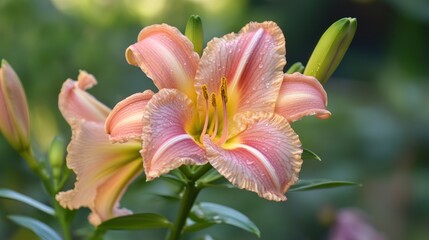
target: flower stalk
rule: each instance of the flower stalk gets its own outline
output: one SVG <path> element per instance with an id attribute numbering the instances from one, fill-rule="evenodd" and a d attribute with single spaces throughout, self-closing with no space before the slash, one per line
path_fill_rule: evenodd
<path id="1" fill-rule="evenodd" d="M 175 240 L 180 239 L 183 232 L 183 228 L 185 227 L 186 221 L 192 208 L 199 193 L 203 187 L 197 184 L 197 181 L 204 175 L 212 168 L 210 164 L 205 165 L 200 167 L 199 166 L 197 170 L 193 172 L 186 168 L 184 175 L 188 177 L 187 182 L 184 186 L 181 195 L 181 200 L 178 215 L 175 223 L 172 228 L 167 237 L 168 240 Z M 179 169 L 183 172 L 183 168 Z"/>

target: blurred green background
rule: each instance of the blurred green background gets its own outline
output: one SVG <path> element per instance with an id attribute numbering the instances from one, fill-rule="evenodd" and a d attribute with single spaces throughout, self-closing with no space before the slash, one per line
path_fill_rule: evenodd
<path id="1" fill-rule="evenodd" d="M 134 42 L 141 28 L 150 24 L 164 22 L 184 30 L 184 26 L 190 14 L 199 14 L 203 20 L 206 42 L 213 37 L 236 31 L 250 21 L 273 20 L 280 25 L 286 37 L 288 67 L 296 61 L 306 62 L 320 36 L 331 23 L 343 17 L 357 17 L 358 26 L 354 41 L 339 68 L 325 87 L 329 98 L 328 108 L 333 114 L 329 120 L 321 121 L 314 118 L 307 118 L 294 124 L 294 128 L 300 136 L 304 146 L 318 153 L 323 162 L 305 161 L 301 173 L 301 179 L 324 178 L 359 182 L 364 186 L 304 192 L 287 193 L 288 201 L 279 203 L 264 200 L 249 192 L 224 189 L 208 189 L 197 200 L 212 201 L 236 208 L 250 217 L 262 231 L 261 239 L 329 239 L 329 234 L 335 222 L 335 214 L 342 209 L 357 208 L 365 214 L 369 223 L 387 239 L 429 239 L 429 0 L 325 0 L 284 0 L 123 0 L 0 0 L 0 58 L 7 59 L 21 78 L 28 96 L 31 114 L 33 139 L 41 153 L 45 152 L 54 136 L 59 134 L 68 140 L 71 132 L 57 109 L 57 97 L 63 81 L 68 78 L 76 78 L 80 68 L 95 75 L 99 84 L 90 92 L 103 102 L 112 107 L 120 100 L 131 94 L 154 86 L 139 69 L 127 64 L 124 57 L 125 49 Z M 43 202 L 48 201 L 37 178 L 0 135 L 0 188 L 9 188 L 29 195 Z M 0 239 L 34 239 L 30 232 L 16 226 L 5 217 L 10 214 L 20 214 L 33 216 L 57 228 L 56 222 L 36 210 L 13 201 L 0 199 Z M 163 183 L 146 183 L 140 178 L 131 187 L 131 191 L 123 198 L 122 205 L 136 211 L 156 211 L 174 215 L 176 205 L 142 193 L 141 189 L 151 190 L 163 187 Z M 219 225 L 195 236 L 209 234 L 216 239 L 257 239 L 250 234 L 232 227 Z M 107 239 L 129 238 L 158 239 L 165 233 L 160 230 L 128 233 L 112 232 L 107 235 Z M 86 219 L 88 211 L 84 209 L 79 211 L 73 225 L 81 233 L 89 229 Z"/>

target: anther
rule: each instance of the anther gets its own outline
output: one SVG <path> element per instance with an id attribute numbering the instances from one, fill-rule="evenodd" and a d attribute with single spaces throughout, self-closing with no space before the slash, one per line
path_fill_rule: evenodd
<path id="1" fill-rule="evenodd" d="M 208 90 L 206 85 L 205 84 L 201 86 L 202 90 L 203 96 L 205 100 L 205 119 L 203 129 L 200 136 L 200 142 L 204 141 L 203 140 L 203 138 L 206 133 L 208 125 L 209 117 L 209 113 L 208 96 Z"/>
<path id="2" fill-rule="evenodd" d="M 218 129 L 218 114 L 217 110 L 216 95 L 217 94 L 213 93 L 211 95 L 211 99 L 212 105 L 214 109 L 214 128 L 211 137 L 212 139 L 216 137 Z"/>
<path id="3" fill-rule="evenodd" d="M 202 88 L 202 92 L 205 99 L 206 100 L 208 100 L 208 90 L 207 85 L 203 84 L 201 88 Z"/>
<path id="4" fill-rule="evenodd" d="M 218 144 L 223 144 L 226 142 L 228 135 L 228 125 L 227 120 L 228 122 L 227 109 L 227 103 L 228 99 L 227 92 L 227 81 L 226 77 L 222 77 L 221 80 L 221 95 L 222 99 L 223 115 L 223 124 L 221 137 L 218 142 Z"/>
<path id="5" fill-rule="evenodd" d="M 222 77 L 221 80 L 221 94 L 222 100 L 226 103 L 228 101 L 227 90 L 227 81 L 226 77 Z"/>

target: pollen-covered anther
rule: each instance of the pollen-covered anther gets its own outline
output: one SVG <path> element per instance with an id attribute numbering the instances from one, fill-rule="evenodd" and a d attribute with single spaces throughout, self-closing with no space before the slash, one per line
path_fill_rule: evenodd
<path id="1" fill-rule="evenodd" d="M 208 125 L 209 117 L 209 110 L 208 97 L 209 99 L 208 93 L 208 89 L 206 85 L 205 84 L 201 86 L 202 93 L 205 100 L 205 119 L 203 129 L 200 136 L 200 142 L 202 142 L 203 138 L 206 133 Z"/>
<path id="2" fill-rule="evenodd" d="M 228 121 L 227 110 L 227 104 L 226 104 L 228 100 L 227 91 L 227 81 L 226 77 L 222 77 L 221 80 L 221 85 L 220 89 L 222 101 L 223 113 L 223 120 L 222 133 L 221 137 L 218 142 L 220 145 L 225 143 L 227 139 L 228 135 L 228 126 L 227 119 Z"/>
<path id="3" fill-rule="evenodd" d="M 211 95 L 211 99 L 212 105 L 214 109 L 214 128 L 212 132 L 211 138 L 214 139 L 216 137 L 218 129 L 218 114 L 217 110 L 216 95 L 217 94 L 213 93 Z"/>
<path id="4" fill-rule="evenodd" d="M 208 100 L 208 90 L 207 85 L 203 84 L 205 85 L 202 85 L 202 88 L 201 86 L 202 90 L 203 96 L 205 100 Z"/>
<path id="5" fill-rule="evenodd" d="M 222 77 L 221 80 L 221 95 L 222 99 L 226 104 L 228 100 L 227 91 L 227 81 L 226 77 Z"/>

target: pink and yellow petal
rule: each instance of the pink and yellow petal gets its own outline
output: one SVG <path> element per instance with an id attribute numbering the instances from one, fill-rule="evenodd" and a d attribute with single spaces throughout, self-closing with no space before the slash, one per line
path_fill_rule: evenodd
<path id="1" fill-rule="evenodd" d="M 69 124 L 73 124 L 74 120 L 83 120 L 97 122 L 104 122 L 106 118 L 110 111 L 110 109 L 100 102 L 90 94 L 85 91 L 90 88 L 96 84 L 96 80 L 93 76 L 84 71 L 80 71 L 77 82 L 69 79 L 65 81 L 60 92 L 58 105 L 61 112 L 63 116 Z"/>
<path id="2" fill-rule="evenodd" d="M 116 142 L 125 142 L 129 140 L 136 140 L 140 141 L 143 127 L 142 122 L 143 111 L 147 104 L 154 94 L 151 90 L 147 90 L 141 93 L 137 93 L 130 96 L 118 103 L 113 109 L 109 115 L 106 120 L 105 127 L 106 132 L 108 133 L 111 141 Z"/>
<path id="3" fill-rule="evenodd" d="M 305 116 L 314 115 L 321 119 L 329 118 L 331 114 L 326 108 L 327 104 L 327 95 L 323 87 L 316 78 L 304 75 L 300 73 L 296 73 L 292 74 L 285 74 L 284 77 L 277 101 L 275 112 L 285 117 L 290 123 L 300 119 Z"/>
<path id="4" fill-rule="evenodd" d="M 88 207 L 93 210 L 92 214 L 90 218 L 93 224 L 97 224 L 110 218 L 117 216 L 125 211 L 118 208 L 120 198 L 130 182 L 143 171 L 141 163 L 141 156 L 139 155 L 140 143 L 136 142 L 128 142 L 124 144 L 111 144 L 107 135 L 104 131 L 104 123 L 99 123 L 86 121 L 74 122 L 72 140 L 68 147 L 67 166 L 75 172 L 76 176 L 76 181 L 74 189 L 60 193 L 55 197 L 64 208 L 75 209 L 82 207 Z"/>
<path id="5" fill-rule="evenodd" d="M 286 62 L 285 57 L 285 40 L 281 30 L 274 22 L 264 22 L 262 23 L 250 23 L 243 28 L 238 34 L 233 33 L 226 35 L 222 38 L 216 38 L 209 42 L 201 58 L 199 67 L 197 71 L 195 83 L 198 97 L 202 97 L 201 89 L 202 85 L 207 85 L 209 93 L 213 92 L 219 94 L 221 82 L 220 79 L 224 77 L 227 79 L 228 97 L 228 111 L 231 117 L 233 112 L 256 111 L 273 111 L 283 77 L 283 68 Z"/>
<path id="6" fill-rule="evenodd" d="M 279 201 L 286 200 L 284 194 L 290 186 L 297 181 L 302 162 L 301 156 L 302 152 L 301 144 L 298 137 L 289 124 L 286 119 L 276 114 L 263 112 L 255 113 L 247 112 L 235 115 L 231 136 L 235 136 L 222 146 L 218 146 L 208 136 L 204 140 L 208 161 L 221 174 L 233 184 L 240 188 L 255 192 L 261 197 L 271 200 Z"/>
<path id="7" fill-rule="evenodd" d="M 143 116 L 143 131 L 142 136 L 143 146 L 141 151 L 144 161 L 144 167 L 147 179 L 150 180 L 168 172 L 184 164 L 196 164 L 200 165 L 206 163 L 205 151 L 202 148 L 187 131 L 187 127 L 195 117 L 194 112 L 193 103 L 186 95 L 175 89 L 163 89 L 152 97 L 152 99 L 146 107 Z"/>
<path id="8" fill-rule="evenodd" d="M 144 28 L 140 33 L 138 37 L 138 42 L 130 46 L 126 51 L 126 58 L 129 63 L 140 67 L 154 82 L 158 89 L 169 88 L 178 89 L 188 95 L 191 99 L 195 98 L 194 82 L 193 82 L 199 59 L 198 54 L 193 51 L 193 45 L 177 28 L 164 24 L 160 25 L 154 25 Z"/>
<path id="9" fill-rule="evenodd" d="M 122 197 L 129 185 L 136 177 L 142 173 L 142 163 L 140 158 L 136 161 L 132 161 L 118 169 L 113 173 L 111 175 L 104 183 L 97 188 L 97 196 L 94 200 L 94 206 L 91 210 L 93 211 L 89 217 L 90 221 L 93 225 L 97 225 L 106 220 L 111 218 L 126 215 L 133 213 L 129 210 L 124 208 L 120 208 L 118 200 L 122 198 Z"/>

